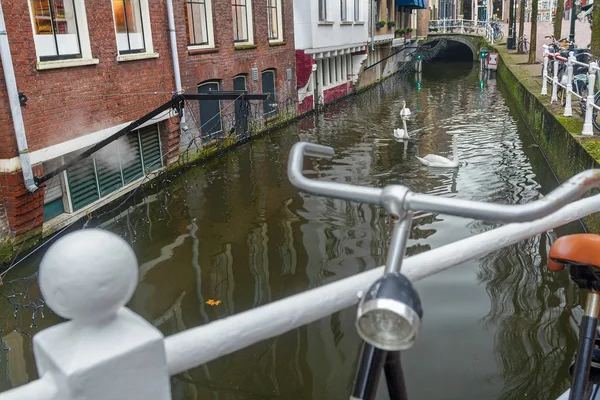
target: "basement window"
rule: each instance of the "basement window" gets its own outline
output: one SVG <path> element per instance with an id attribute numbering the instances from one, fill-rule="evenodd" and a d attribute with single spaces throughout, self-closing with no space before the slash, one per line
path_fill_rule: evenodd
<path id="1" fill-rule="evenodd" d="M 70 199 L 70 206 L 73 211 L 77 211 L 146 175 L 150 172 L 162 167 L 162 157 L 158 125 L 153 125 L 135 131 L 113 142 L 91 156 L 81 161 L 66 171 L 66 178 Z M 65 161 L 74 158 L 76 154 L 69 157 L 65 156 Z"/>

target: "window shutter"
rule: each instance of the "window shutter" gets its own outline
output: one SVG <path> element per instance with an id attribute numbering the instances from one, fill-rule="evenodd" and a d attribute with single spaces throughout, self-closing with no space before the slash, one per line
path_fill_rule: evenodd
<path id="1" fill-rule="evenodd" d="M 78 210 L 99 199 L 97 183 L 94 169 L 93 158 L 86 158 L 67 170 L 67 174 L 73 209 L 74 211 Z"/>
<path id="2" fill-rule="evenodd" d="M 124 183 L 127 184 L 143 176 L 144 172 L 143 171 L 138 136 L 136 133 L 132 133 L 125 136 L 123 140 L 119 141 L 119 150 L 123 171 L 123 175 Z"/>
<path id="3" fill-rule="evenodd" d="M 143 129 L 139 131 L 141 150 L 142 148 L 142 156 L 144 168 L 153 171 L 161 167 L 162 163 L 159 134 L 156 124 L 151 126 Z"/>
<path id="4" fill-rule="evenodd" d="M 100 189 L 100 196 L 102 197 L 113 192 L 123 186 L 121 172 L 121 168 L 119 154 L 119 149 L 117 143 L 112 143 L 100 152 L 102 153 L 94 157 L 96 164 L 96 170 L 98 178 L 98 182 Z"/>

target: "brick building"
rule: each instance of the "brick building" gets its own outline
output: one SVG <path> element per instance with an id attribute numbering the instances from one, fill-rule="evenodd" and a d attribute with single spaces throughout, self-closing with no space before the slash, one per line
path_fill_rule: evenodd
<path id="1" fill-rule="evenodd" d="M 26 105 L 21 106 L 30 159 L 36 176 L 53 170 L 79 153 L 169 100 L 175 87 L 166 2 L 161 0 L 6 0 L 2 3 L 18 90 L 28 98 Z M 295 99 L 295 57 L 291 0 L 173 0 L 175 25 L 182 82 L 186 92 L 195 93 L 213 90 L 242 90 L 273 93 L 270 99 L 259 105 L 267 117 L 276 118 L 278 104 L 290 98 Z M 52 179 L 35 193 L 29 193 L 24 185 L 3 70 L 0 79 L 0 235 L 22 238 L 25 234 L 35 236 L 42 230 L 51 231 L 94 209 L 137 185 L 146 174 L 177 158 L 180 145 L 179 120 L 166 111 L 140 128 Z M 218 101 L 203 101 L 191 105 L 186 114 L 203 124 L 202 135 L 212 137 L 231 128 L 220 120 L 225 105 Z"/>
<path id="2" fill-rule="evenodd" d="M 292 0 L 175 0 L 174 5 L 176 27 L 186 27 L 176 30 L 183 87 L 186 92 L 207 92 L 217 90 L 242 90 L 272 94 L 269 100 L 252 104 L 254 113 L 250 118 L 258 122 L 276 119 L 283 104 L 296 101 L 296 78 Z M 189 136 L 198 135 L 198 128 L 202 127 L 203 143 L 225 136 L 230 132 L 240 130 L 238 125 L 242 112 L 238 106 L 239 102 L 214 100 L 191 103 L 186 106 L 193 114 L 188 124 L 190 129 L 182 138 L 182 146 L 187 145 Z"/>

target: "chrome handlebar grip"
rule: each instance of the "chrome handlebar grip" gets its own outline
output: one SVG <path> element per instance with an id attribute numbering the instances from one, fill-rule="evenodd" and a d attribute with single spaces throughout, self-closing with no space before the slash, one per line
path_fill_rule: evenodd
<path id="1" fill-rule="evenodd" d="M 369 203 L 389 207 L 389 196 L 398 193 L 394 202 L 406 211 L 423 211 L 483 220 L 505 222 L 526 222 L 544 217 L 556 211 L 570 202 L 578 198 L 591 189 L 600 187 L 600 169 L 592 169 L 579 173 L 541 199 L 527 204 L 509 205 L 487 203 L 468 200 L 452 199 L 410 192 L 389 190 L 385 191 L 386 197 L 382 189 L 309 179 L 303 175 L 303 162 L 304 156 L 311 156 L 321 158 L 331 158 L 334 154 L 334 148 L 306 142 L 299 142 L 292 147 L 288 167 L 288 175 L 292 184 L 303 191 L 316 195 L 339 199 Z"/>

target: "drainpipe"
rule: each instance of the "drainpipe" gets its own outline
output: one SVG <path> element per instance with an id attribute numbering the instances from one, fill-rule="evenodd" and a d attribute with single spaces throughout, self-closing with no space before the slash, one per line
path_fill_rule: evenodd
<path id="1" fill-rule="evenodd" d="M 371 3 L 371 50 L 374 51 L 375 49 L 374 39 L 375 25 L 375 14 L 376 0 L 372 0 Z"/>
<path id="2" fill-rule="evenodd" d="M 178 53 L 176 34 L 174 18 L 173 5 L 173 0 L 167 0 L 166 3 L 167 7 L 168 21 L 170 35 L 170 39 L 171 49 L 175 83 L 177 95 L 183 92 L 181 81 Z M 181 126 L 184 130 L 188 130 L 185 123 L 185 110 L 182 106 L 181 111 L 182 113 L 180 123 L 181 121 Z"/>
<path id="3" fill-rule="evenodd" d="M 1 4 L 0 2 L 0 54 L 11 112 L 19 154 L 19 157 L 26 188 L 31 192 L 35 192 L 38 188 L 35 183 L 29 154 L 23 119 L 12 59 L 6 30 L 6 26 Z"/>

